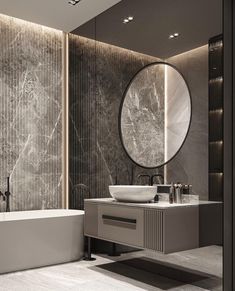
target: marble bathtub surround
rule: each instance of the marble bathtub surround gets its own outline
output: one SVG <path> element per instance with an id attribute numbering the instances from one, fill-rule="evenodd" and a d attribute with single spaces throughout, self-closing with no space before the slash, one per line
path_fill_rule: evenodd
<path id="1" fill-rule="evenodd" d="M 188 87 L 182 75 L 173 67 L 167 64 L 161 63 L 155 63 L 145 67 L 135 75 L 128 87 L 123 98 L 123 102 L 120 114 L 120 132 L 124 148 L 132 160 L 140 166 L 148 168 L 156 168 L 166 163 L 176 155 L 183 143 L 187 135 L 189 129 L 191 118 L 191 99 Z"/>
<path id="2" fill-rule="evenodd" d="M 6 177 L 10 175 L 11 210 L 25 210 L 49 208 L 61 208 L 62 160 L 61 152 L 62 136 L 62 32 L 6 16 L 0 14 L 0 32 L 1 36 L 0 51 L 0 137 L 1 146 L 0 151 L 0 189 L 6 189 Z"/>

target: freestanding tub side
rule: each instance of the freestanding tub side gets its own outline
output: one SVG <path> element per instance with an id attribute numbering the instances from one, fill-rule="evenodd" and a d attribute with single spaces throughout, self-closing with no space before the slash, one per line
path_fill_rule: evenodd
<path id="1" fill-rule="evenodd" d="M 38 211 L 31 211 L 4 213 L 0 213 L 0 274 L 34 268 L 57 264 L 69 262 L 78 260 L 82 258 L 84 253 L 84 211 L 76 210 L 40 210 Z"/>

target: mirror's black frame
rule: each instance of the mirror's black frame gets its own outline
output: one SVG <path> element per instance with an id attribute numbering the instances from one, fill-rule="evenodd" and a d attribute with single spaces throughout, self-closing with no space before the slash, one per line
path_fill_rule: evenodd
<path id="1" fill-rule="evenodd" d="M 145 169 L 156 169 L 160 168 L 164 166 L 174 159 L 180 151 L 185 143 L 185 142 L 187 138 L 191 127 L 192 119 L 192 112 L 193 107 L 192 102 L 192 97 L 190 89 L 188 84 L 185 78 L 181 72 L 179 71 L 177 67 L 167 62 L 159 61 L 161 62 L 153 62 L 146 65 L 137 71 L 133 76 L 127 86 L 122 97 L 122 98 L 119 111 L 118 123 L 119 131 L 119 135 L 121 142 L 123 148 L 126 154 L 131 161 L 138 166 Z M 125 147 L 123 140 L 123 138 L 121 126 L 121 118 L 124 101 L 126 97 L 126 95 L 132 83 L 135 79 L 138 74 L 147 68 L 156 65 L 167 65 L 175 69 L 180 75 L 184 81 L 188 90 L 190 99 L 190 118 L 187 132 L 183 141 L 181 145 L 175 154 L 167 161 L 157 166 L 153 167 L 147 167 L 142 165 L 138 163 L 134 160 L 132 158 L 129 154 Z"/>

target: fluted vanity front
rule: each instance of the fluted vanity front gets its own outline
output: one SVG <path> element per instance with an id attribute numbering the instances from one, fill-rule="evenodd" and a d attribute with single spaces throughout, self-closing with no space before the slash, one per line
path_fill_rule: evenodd
<path id="1" fill-rule="evenodd" d="M 93 237 L 105 240 L 135 247 L 154 250 L 165 254 L 199 247 L 199 204 L 170 204 L 165 202 L 157 203 L 146 203 L 142 204 L 136 203 L 127 203 L 117 202 L 113 199 L 90 199 L 85 201 L 85 235 L 89 237 Z"/>

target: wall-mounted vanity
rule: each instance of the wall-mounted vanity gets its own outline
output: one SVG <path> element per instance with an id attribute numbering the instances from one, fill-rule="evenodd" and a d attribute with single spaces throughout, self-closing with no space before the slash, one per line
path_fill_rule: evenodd
<path id="1" fill-rule="evenodd" d="M 213 224 L 208 224 L 205 228 L 201 223 L 202 213 L 209 214 L 215 222 L 221 209 L 221 203 L 209 201 L 190 201 L 186 203 L 169 204 L 169 194 L 167 200 L 153 203 L 158 193 L 157 186 L 153 186 L 153 179 L 151 178 L 148 186 L 126 185 L 109 186 L 110 193 L 113 198 L 91 199 L 85 201 L 85 234 L 89 239 L 89 258 L 90 256 L 90 237 L 139 248 L 147 249 L 167 254 L 197 248 L 201 246 L 220 243 L 219 231 L 215 232 L 213 240 L 209 241 L 206 234 L 213 229 Z M 191 123 L 192 107 L 189 89 L 183 76 L 178 72 L 176 68 L 166 63 L 159 62 L 148 65 L 137 72 L 127 87 L 120 107 L 119 118 L 119 128 L 120 138 L 124 149 L 130 160 L 138 166 L 147 169 L 155 169 L 167 164 L 178 154 L 186 139 Z M 199 235 L 202 229 L 204 235 Z"/>
<path id="2" fill-rule="evenodd" d="M 196 248 L 201 244 L 199 236 L 199 217 L 200 207 L 206 207 L 208 211 L 211 211 L 211 207 L 221 208 L 221 202 L 202 201 L 198 203 L 174 204 L 170 204 L 166 202 L 154 203 L 128 203 L 118 202 L 111 198 L 104 199 L 90 199 L 85 201 L 85 235 L 90 238 L 91 237 L 109 241 L 130 246 L 157 251 L 166 254 Z"/>

